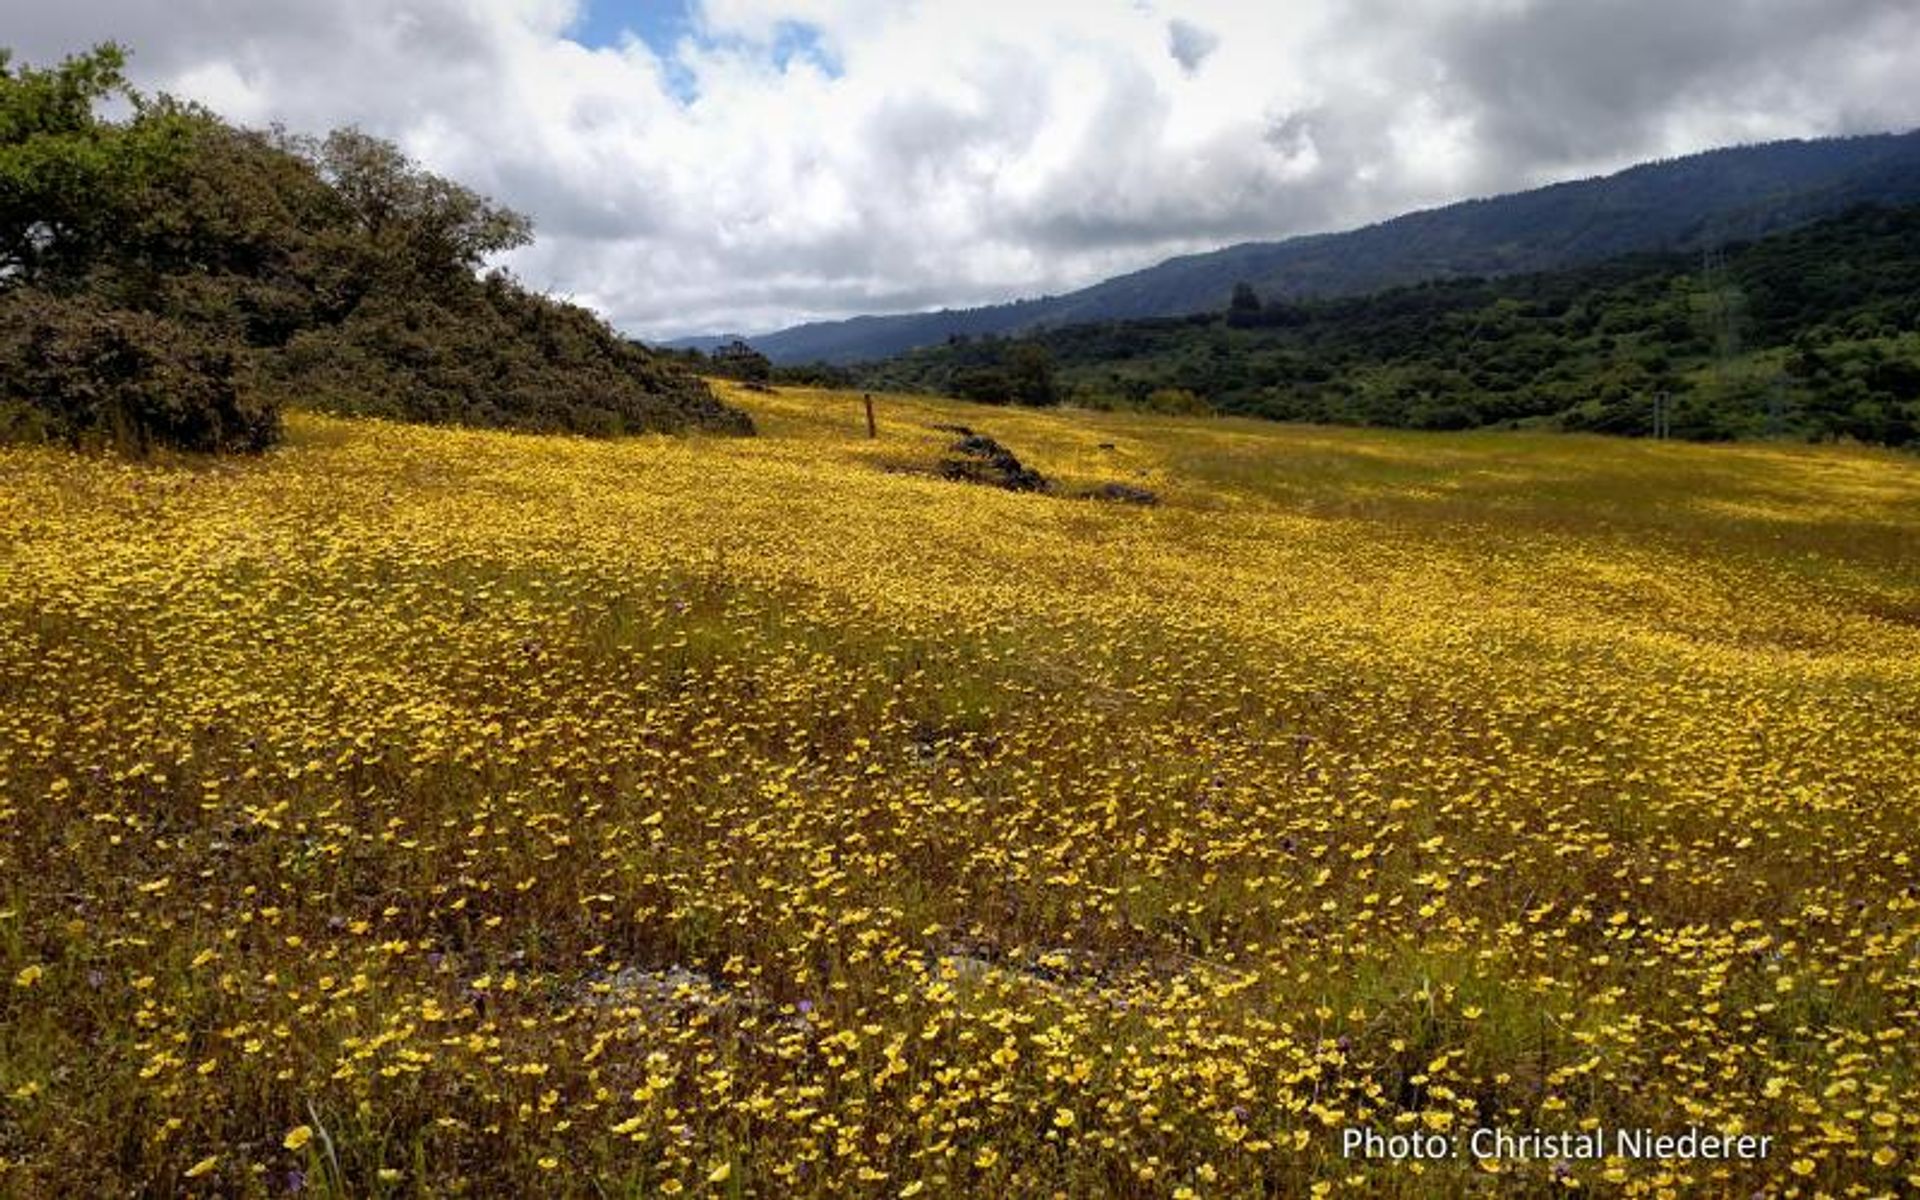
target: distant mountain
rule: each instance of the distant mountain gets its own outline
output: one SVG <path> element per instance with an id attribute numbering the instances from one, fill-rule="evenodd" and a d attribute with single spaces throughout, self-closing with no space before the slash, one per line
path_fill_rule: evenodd
<path id="1" fill-rule="evenodd" d="M 676 350 L 696 350 L 703 354 L 709 354 L 723 346 L 739 341 L 745 340 L 744 335 L 729 333 L 727 334 L 689 337 L 675 340 L 664 344 L 665 348 Z"/>
<path id="2" fill-rule="evenodd" d="M 1361 294 L 1425 280 L 1505 275 L 1580 265 L 1631 252 L 1693 250 L 1711 243 L 1748 240 L 1810 222 L 1866 201 L 1893 204 L 1920 201 L 1920 130 L 1912 132 L 1729 148 L 1637 167 L 1608 176 L 1415 213 L 1353 231 L 1254 243 L 1178 258 L 1068 294 L 988 307 L 811 323 L 748 339 L 776 363 L 851 362 L 883 358 L 959 335 L 1007 334 L 1074 323 L 1187 314 L 1224 308 L 1237 281 L 1250 282 L 1262 296 L 1296 299 Z M 724 339 L 686 339 L 675 346 L 706 346 Z"/>

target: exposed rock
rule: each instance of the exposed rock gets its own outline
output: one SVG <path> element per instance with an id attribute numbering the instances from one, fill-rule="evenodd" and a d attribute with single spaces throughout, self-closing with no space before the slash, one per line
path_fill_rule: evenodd
<path id="1" fill-rule="evenodd" d="M 1125 994 L 1129 988 L 1166 986 L 1184 978 L 1205 985 L 1218 978 L 1248 979 L 1247 972 L 1166 947 L 1142 948 L 1136 953 L 1104 956 L 1068 947 L 1047 948 L 1036 952 L 1008 953 L 982 942 L 962 940 L 928 952 L 926 966 L 930 980 L 966 987 L 1009 985 L 1028 988 L 1073 1003 L 1092 1002 L 1123 1009 L 1128 1006 Z"/>
<path id="2" fill-rule="evenodd" d="M 1025 466 L 1006 448 L 992 438 L 966 430 L 948 449 L 948 454 L 938 463 L 937 472 L 944 479 L 984 484 L 1021 492 L 1043 492 L 1049 490 L 1048 481 L 1039 472 Z M 964 426 L 941 427 L 947 432 L 963 432 Z"/>
<path id="3" fill-rule="evenodd" d="M 815 1029 L 809 1017 L 813 1004 L 778 1005 L 747 986 L 731 985 L 702 972 L 674 965 L 659 969 L 624 967 L 610 973 L 602 972 L 582 981 L 572 993 L 578 1000 L 621 1019 L 636 1019 L 644 1025 L 672 1024 L 698 1027 L 721 1021 L 734 1038 L 768 1047 L 793 1036 L 812 1037 Z"/>
<path id="4" fill-rule="evenodd" d="M 703 973 L 674 966 L 657 972 L 629 966 L 587 984 L 585 998 L 590 1002 L 610 1006 L 634 1006 L 658 1013 L 686 1010 L 712 1011 L 737 1005 L 744 999 Z"/>

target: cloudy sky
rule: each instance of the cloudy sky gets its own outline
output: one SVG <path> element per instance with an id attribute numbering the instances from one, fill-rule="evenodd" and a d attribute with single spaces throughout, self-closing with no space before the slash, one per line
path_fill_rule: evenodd
<path id="1" fill-rule="evenodd" d="M 164 0 L 0 0 L 0 42 L 38 64 L 111 36 L 132 48 L 139 85 L 196 98 L 238 122 L 315 132 L 350 123 L 395 139 L 422 161 L 534 216 L 539 240 L 509 263 L 526 282 L 588 304 L 639 337 L 770 329 L 806 319 L 981 303 L 1071 289 L 1181 252 L 1359 224 L 1452 199 L 1506 191 L 1729 143 L 1920 126 L 1920 0 Z"/>

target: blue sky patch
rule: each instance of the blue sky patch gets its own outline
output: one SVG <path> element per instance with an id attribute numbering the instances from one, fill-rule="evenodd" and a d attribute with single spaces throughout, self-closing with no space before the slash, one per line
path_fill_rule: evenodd
<path id="1" fill-rule="evenodd" d="M 693 32 L 692 0 L 588 0 L 583 16 L 572 31 L 574 39 L 589 47 L 618 46 L 624 33 L 633 32 L 661 55 L 668 54 L 680 38 Z"/>
<path id="2" fill-rule="evenodd" d="M 672 60 L 676 45 L 685 37 L 706 45 L 740 44 L 733 39 L 718 39 L 701 30 L 694 9 L 696 0 L 589 0 L 571 33 L 575 41 L 592 48 L 618 46 L 626 33 L 636 35 L 667 63 L 670 83 L 683 100 L 692 98 L 692 78 Z M 765 52 L 772 65 L 783 71 L 796 59 L 808 61 L 831 77 L 839 78 L 843 66 L 825 46 L 817 27 L 797 22 L 781 22 Z"/>

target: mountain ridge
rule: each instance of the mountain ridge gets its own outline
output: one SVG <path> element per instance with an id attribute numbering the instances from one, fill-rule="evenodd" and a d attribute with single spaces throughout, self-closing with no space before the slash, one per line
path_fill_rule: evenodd
<path id="1" fill-rule="evenodd" d="M 883 358 L 957 336 L 1002 335 L 1092 321 L 1182 315 L 1224 306 L 1235 283 L 1249 282 L 1263 295 L 1296 300 L 1356 295 L 1426 280 L 1507 275 L 1579 265 L 1637 251 L 1691 250 L 1793 228 L 1865 201 L 1920 201 L 1920 130 L 1823 139 L 1798 139 L 1724 148 L 1631 166 L 1619 172 L 1420 210 L 1354 229 L 1238 244 L 1174 258 L 1067 293 L 986 306 L 805 323 L 746 339 L 776 363 L 846 363 Z M 729 338 L 689 338 L 663 343 L 669 347 L 711 349 Z"/>

